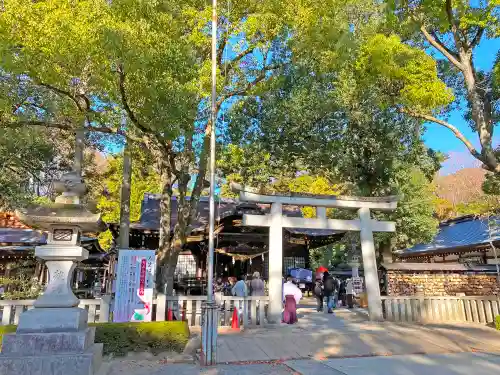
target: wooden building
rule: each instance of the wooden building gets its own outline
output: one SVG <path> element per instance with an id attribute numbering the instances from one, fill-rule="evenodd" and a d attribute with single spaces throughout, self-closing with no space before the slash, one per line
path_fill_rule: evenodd
<path id="1" fill-rule="evenodd" d="M 227 199 L 223 198 L 216 201 L 216 233 L 215 274 L 219 277 L 235 276 L 249 274 L 258 270 L 265 279 L 268 275 L 268 241 L 269 229 L 260 227 L 246 227 L 241 225 L 242 214 L 252 214 L 263 215 L 269 212 L 269 205 L 242 203 L 235 199 Z M 190 233 L 186 247 L 179 257 L 176 272 L 176 278 L 204 278 L 208 246 L 208 228 L 209 206 L 207 197 L 201 197 L 197 214 L 190 227 Z M 284 229 L 285 244 L 284 248 L 283 267 L 285 273 L 288 268 L 299 267 L 309 268 L 309 249 L 319 247 L 338 240 L 342 234 L 329 230 L 291 229 Z M 141 210 L 140 222 L 130 223 L 130 248 L 137 249 L 157 249 L 159 241 L 159 228 L 160 220 L 159 195 L 153 194 L 145 194 Z M 298 207 L 288 206 L 283 210 L 286 216 L 302 217 L 302 213 Z M 171 223 L 172 231 L 177 221 L 177 200 L 173 196 L 172 203 L 173 214 Z M 115 240 L 119 235 L 119 224 L 109 224 Z"/>
<path id="2" fill-rule="evenodd" d="M 424 244 L 418 244 L 412 247 L 396 253 L 396 260 L 403 262 L 430 263 L 481 264 L 496 264 L 500 255 L 500 250 L 495 256 L 495 248 L 498 248 L 500 244 L 500 221 L 499 217 L 491 218 L 478 217 L 473 215 L 448 220 L 440 223 L 438 233 L 430 243 Z"/>
<path id="3" fill-rule="evenodd" d="M 0 276 L 10 277 L 15 275 L 20 264 L 26 264 L 33 269 L 33 275 L 40 283 L 45 284 L 48 279 L 48 273 L 46 267 L 34 258 L 34 247 L 46 244 L 47 237 L 46 233 L 31 228 L 21 223 L 14 213 L 0 212 Z M 110 274 L 109 270 L 110 264 L 114 258 L 114 254 L 105 252 L 99 244 L 97 238 L 85 236 L 81 238 L 82 246 L 89 251 L 89 259 L 79 263 L 76 269 L 74 283 L 76 291 L 80 296 L 89 297 L 96 281 L 99 280 L 103 288 L 102 292 L 107 292 L 105 286 L 110 285 L 107 281 Z"/>

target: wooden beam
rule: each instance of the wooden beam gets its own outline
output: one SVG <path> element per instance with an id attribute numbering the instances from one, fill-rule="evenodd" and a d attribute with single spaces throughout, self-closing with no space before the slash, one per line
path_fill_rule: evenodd
<path id="1" fill-rule="evenodd" d="M 281 220 L 282 227 L 287 228 L 316 229 L 323 229 L 343 231 L 361 231 L 361 223 L 359 219 L 353 220 L 323 219 L 307 218 L 297 218 L 287 217 L 283 216 Z M 256 226 L 269 227 L 271 224 L 271 215 L 251 215 L 245 214 L 243 217 L 243 226 Z M 371 227 L 373 232 L 395 232 L 395 222 L 370 220 Z"/>

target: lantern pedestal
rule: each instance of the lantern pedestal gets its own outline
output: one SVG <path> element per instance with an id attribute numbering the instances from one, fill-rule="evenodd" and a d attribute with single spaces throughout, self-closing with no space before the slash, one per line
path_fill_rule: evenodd
<path id="1" fill-rule="evenodd" d="M 33 207 L 17 213 L 21 220 L 31 226 L 44 229 L 48 232 L 47 245 L 35 247 L 35 256 L 46 261 L 49 273 L 49 282 L 44 293 L 34 302 L 34 308 L 21 314 L 16 333 L 4 335 L 0 357 L 0 375 L 92 375 L 97 371 L 102 361 L 102 344 L 94 344 L 95 328 L 88 328 L 88 312 L 84 309 L 78 308 L 79 300 L 72 292 L 71 284 L 76 263 L 88 258 L 88 251 L 79 245 L 82 231 L 89 232 L 98 232 L 105 228 L 99 214 L 93 213 L 80 203 L 80 195 L 85 191 L 84 186 L 73 174 L 68 174 L 63 182 L 55 187 L 62 193 L 53 205 Z"/>

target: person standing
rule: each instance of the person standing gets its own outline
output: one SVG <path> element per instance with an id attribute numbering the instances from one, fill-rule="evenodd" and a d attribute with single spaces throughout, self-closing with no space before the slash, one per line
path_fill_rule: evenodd
<path id="1" fill-rule="evenodd" d="M 250 283 L 250 295 L 253 296 L 264 296 L 265 294 L 265 288 L 263 280 L 260 277 L 260 273 L 257 271 L 253 273 L 252 279 Z"/>
<path id="2" fill-rule="evenodd" d="M 346 300 L 346 282 L 345 280 L 341 280 L 340 282 L 339 293 L 339 301 L 343 302 L 342 303 L 342 306 L 346 306 L 347 305 Z"/>
<path id="3" fill-rule="evenodd" d="M 333 277 L 330 275 L 328 271 L 325 271 L 323 275 L 323 293 L 326 300 L 327 307 L 329 315 L 333 313 L 334 297 L 335 289 L 335 285 Z"/>
<path id="4" fill-rule="evenodd" d="M 353 308 L 353 302 L 354 292 L 352 279 L 348 279 L 346 285 L 346 299 L 348 308 Z"/>
<path id="5" fill-rule="evenodd" d="M 317 302 L 317 311 L 319 312 L 323 310 L 323 297 L 324 299 L 323 291 L 322 274 L 317 274 L 316 277 L 315 284 L 313 292 Z"/>
<path id="6" fill-rule="evenodd" d="M 248 294 L 248 292 L 246 284 L 242 276 L 238 276 L 238 280 L 234 285 L 232 288 L 231 292 L 233 296 L 242 297 L 246 297 Z"/>
<path id="7" fill-rule="evenodd" d="M 302 293 L 300 289 L 294 284 L 291 276 L 287 276 L 287 282 L 283 286 L 283 291 L 285 308 L 283 314 L 283 322 L 289 324 L 293 324 L 297 322 L 297 315 L 296 311 L 298 303 L 302 297 Z"/>

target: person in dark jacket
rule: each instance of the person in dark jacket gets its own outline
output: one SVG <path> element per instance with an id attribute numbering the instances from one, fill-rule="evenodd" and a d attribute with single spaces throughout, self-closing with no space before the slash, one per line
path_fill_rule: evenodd
<path id="1" fill-rule="evenodd" d="M 326 297 L 326 301 L 328 312 L 329 314 L 333 313 L 333 309 L 335 290 L 335 282 L 333 278 L 328 272 L 329 271 L 325 271 L 323 275 L 323 292 L 325 299 Z"/>
<path id="2" fill-rule="evenodd" d="M 342 301 L 342 306 L 346 306 L 346 284 L 345 280 L 341 280 L 343 281 L 340 281 L 339 293 L 338 297 L 339 301 Z"/>
<path id="3" fill-rule="evenodd" d="M 323 288 L 322 277 L 318 275 L 319 277 L 316 278 L 313 292 L 317 302 L 317 311 L 319 312 L 323 310 L 323 297 L 324 299 L 323 292 Z"/>

